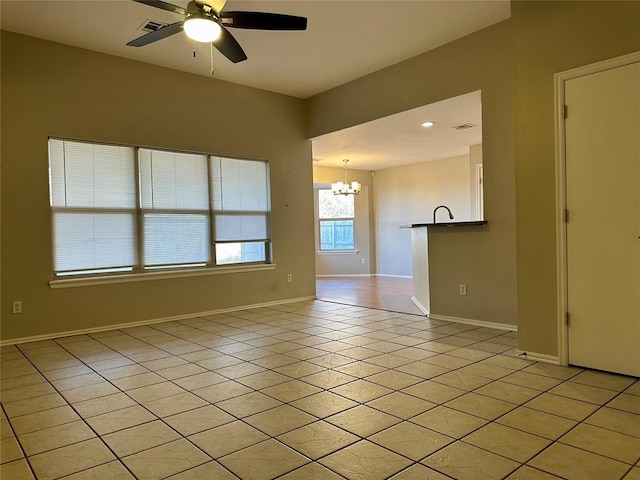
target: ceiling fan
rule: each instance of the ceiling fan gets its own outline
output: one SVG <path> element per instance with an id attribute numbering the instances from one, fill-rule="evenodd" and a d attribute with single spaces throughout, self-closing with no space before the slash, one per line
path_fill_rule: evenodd
<path id="1" fill-rule="evenodd" d="M 308 20 L 304 17 L 271 13 L 240 11 L 222 12 L 226 0 L 198 0 L 190 1 L 186 8 L 178 6 L 159 0 L 132 0 L 137 2 L 185 16 L 183 20 L 167 25 L 133 40 L 127 46 L 141 47 L 176 34 L 184 30 L 191 39 L 200 42 L 211 42 L 214 47 L 233 63 L 241 62 L 247 59 L 245 52 L 237 41 L 227 29 L 228 27 L 235 28 L 269 30 L 306 30 Z"/>

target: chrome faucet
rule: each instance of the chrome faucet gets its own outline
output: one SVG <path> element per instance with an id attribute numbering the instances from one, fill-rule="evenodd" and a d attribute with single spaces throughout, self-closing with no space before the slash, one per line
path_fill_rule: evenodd
<path id="1" fill-rule="evenodd" d="M 453 220 L 454 218 L 453 214 L 452 214 L 450 209 L 446 206 L 444 205 L 440 205 L 434 209 L 433 216 L 433 222 L 435 225 L 436 221 L 436 213 L 440 208 L 444 208 L 447 210 L 449 217 L 449 219 Z"/>

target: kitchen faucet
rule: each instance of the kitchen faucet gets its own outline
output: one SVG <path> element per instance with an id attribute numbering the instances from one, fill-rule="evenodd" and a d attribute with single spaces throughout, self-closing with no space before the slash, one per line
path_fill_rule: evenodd
<path id="1" fill-rule="evenodd" d="M 453 220 L 454 218 L 453 214 L 452 214 L 450 209 L 446 206 L 444 205 L 440 205 L 434 209 L 433 216 L 433 222 L 435 225 L 436 221 L 436 213 L 440 208 L 444 208 L 448 211 L 449 219 Z"/>

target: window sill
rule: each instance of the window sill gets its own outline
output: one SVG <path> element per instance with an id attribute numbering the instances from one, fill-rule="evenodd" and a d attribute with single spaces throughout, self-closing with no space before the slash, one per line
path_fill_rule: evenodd
<path id="1" fill-rule="evenodd" d="M 103 285 L 136 282 L 182 278 L 237 273 L 243 273 L 273 270 L 276 268 L 276 264 L 256 264 L 252 265 L 242 265 L 189 270 L 179 270 L 156 272 L 137 273 L 118 275 L 85 277 L 85 278 L 58 279 L 49 281 L 49 285 L 51 289 L 56 289 Z"/>
<path id="2" fill-rule="evenodd" d="M 326 250 L 322 251 L 316 251 L 316 254 L 321 256 L 326 255 L 354 255 L 359 253 L 359 250 L 337 250 L 329 251 Z"/>

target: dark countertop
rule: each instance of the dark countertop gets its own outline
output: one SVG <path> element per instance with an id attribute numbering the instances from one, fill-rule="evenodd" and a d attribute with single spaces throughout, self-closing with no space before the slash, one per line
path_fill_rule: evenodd
<path id="1" fill-rule="evenodd" d="M 486 225 L 488 222 L 484 220 L 480 220 L 478 221 L 447 222 L 425 223 L 417 223 L 406 225 L 399 226 L 402 228 L 409 228 L 432 227 L 446 227 L 469 226 L 477 226 Z"/>

